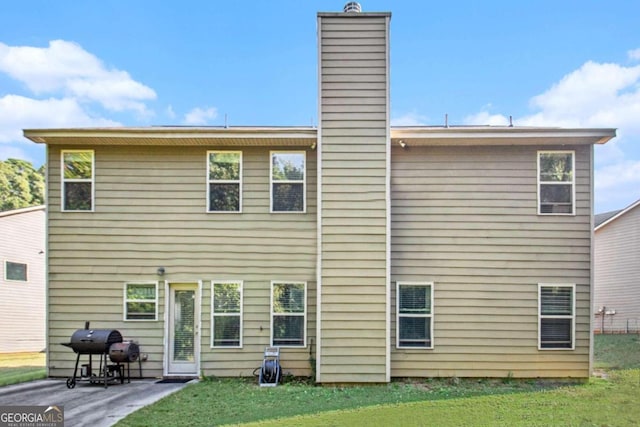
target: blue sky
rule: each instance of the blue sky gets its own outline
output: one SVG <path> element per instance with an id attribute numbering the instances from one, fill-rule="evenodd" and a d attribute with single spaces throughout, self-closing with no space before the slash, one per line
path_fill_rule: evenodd
<path id="1" fill-rule="evenodd" d="M 0 19 L 0 160 L 12 157 L 27 159 L 39 167 L 44 161 L 44 148 L 22 138 L 22 128 L 59 127 L 178 125 L 224 125 L 226 116 L 229 125 L 317 125 L 317 72 L 316 11 L 341 11 L 345 1 L 312 0 L 302 1 L 122 1 L 19 1 L 3 3 Z M 622 208 L 640 198 L 640 2 L 634 0 L 575 0 L 524 2 L 502 1 L 402 1 L 362 0 L 363 11 L 391 11 L 391 115 L 393 125 L 438 125 L 448 113 L 450 124 L 505 124 L 511 115 L 515 125 L 618 128 L 618 138 L 596 150 L 596 213 Z"/>

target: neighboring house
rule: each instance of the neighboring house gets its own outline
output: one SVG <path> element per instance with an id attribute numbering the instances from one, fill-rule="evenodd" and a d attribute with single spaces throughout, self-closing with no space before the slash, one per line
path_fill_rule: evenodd
<path id="1" fill-rule="evenodd" d="M 9 211 L 0 212 L 0 352 L 26 352 L 41 351 L 45 349 L 45 316 L 46 312 L 45 301 L 45 231 L 46 217 L 44 205 Z"/>
<path id="2" fill-rule="evenodd" d="M 595 332 L 618 332 L 640 332 L 640 199 L 626 208 L 601 214 L 595 216 L 595 248 L 594 313 L 595 317 L 594 324 Z"/>
<path id="3" fill-rule="evenodd" d="M 389 127 L 389 13 L 319 13 L 319 127 L 175 127 L 46 129 L 25 130 L 26 138 L 48 145 L 49 375 L 69 376 L 76 357 L 61 344 L 88 319 L 94 328 L 115 328 L 139 342 L 150 358 L 143 366 L 146 376 L 249 376 L 261 364 L 265 346 L 280 346 L 283 369 L 297 376 L 315 374 L 319 383 L 388 382 L 391 377 L 469 376 L 482 377 L 587 377 L 590 373 L 591 319 L 591 274 L 593 145 L 611 140 L 616 130 L 513 127 Z"/>

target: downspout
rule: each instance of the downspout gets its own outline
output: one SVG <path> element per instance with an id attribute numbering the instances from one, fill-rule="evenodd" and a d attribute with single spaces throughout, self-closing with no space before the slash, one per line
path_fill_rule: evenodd
<path id="1" fill-rule="evenodd" d="M 595 242 L 594 233 L 594 176 L 595 172 L 594 159 L 594 146 L 592 143 L 590 146 L 590 225 L 590 260 L 589 305 L 589 356 L 588 373 L 590 377 L 593 372 L 594 342 L 594 321 L 593 317 L 594 289 L 594 246 Z"/>
<path id="2" fill-rule="evenodd" d="M 386 263 L 386 335 L 386 363 L 385 374 L 387 383 L 391 381 L 391 151 L 390 128 L 390 45 L 389 37 L 390 27 L 390 17 L 386 17 L 386 66 L 385 64 L 387 76 L 386 81 L 386 100 L 387 104 L 386 113 L 386 178 L 385 186 L 386 188 L 385 194 L 386 202 L 386 253 L 385 257 Z"/>

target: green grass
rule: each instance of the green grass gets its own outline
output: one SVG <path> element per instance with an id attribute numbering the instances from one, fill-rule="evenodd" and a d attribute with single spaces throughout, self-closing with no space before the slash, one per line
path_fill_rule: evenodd
<path id="1" fill-rule="evenodd" d="M 161 425 L 184 426 L 204 426 L 239 423 L 282 417 L 383 404 L 395 404 L 405 402 L 444 400 L 511 393 L 519 393 L 558 388 L 568 382 L 507 380 L 503 379 L 455 379 L 434 379 L 407 381 L 398 381 L 385 385 L 338 387 L 317 387 L 301 381 L 290 381 L 273 388 L 260 388 L 254 379 L 223 379 L 209 380 L 188 386 L 181 391 L 151 406 L 141 409 L 124 420 L 117 426 L 152 426 Z"/>
<path id="2" fill-rule="evenodd" d="M 595 367 L 601 369 L 623 369 L 640 368 L 640 335 L 636 334 L 622 334 L 608 335 L 596 335 L 594 342 L 594 353 Z"/>
<path id="3" fill-rule="evenodd" d="M 364 425 L 368 427 L 394 425 L 487 426 L 534 426 L 538 425 L 615 426 L 637 425 L 640 418 L 640 407 L 637 396 L 640 391 L 640 369 L 609 371 L 607 379 L 593 378 L 587 382 L 504 379 L 426 379 L 407 381 L 398 381 L 383 385 L 340 387 L 317 387 L 300 380 L 290 379 L 276 388 L 259 388 L 254 379 L 209 379 L 186 387 L 181 391 L 136 412 L 118 423 L 118 427 L 135 426 L 206 426 L 255 422 L 259 425 L 295 425 L 322 426 Z M 640 368 L 640 343 L 637 335 L 601 335 L 595 337 L 595 355 L 599 367 Z"/>
<path id="4" fill-rule="evenodd" d="M 9 353 L 7 354 L 0 354 L 0 386 L 4 386 L 14 384 L 45 378 L 46 377 L 45 360 L 45 353 Z"/>
<path id="5" fill-rule="evenodd" d="M 393 405 L 366 407 L 344 411 L 335 411 L 256 423 L 251 426 L 364 426 L 371 427 L 396 425 L 409 426 L 537 426 L 637 426 L 640 419 L 640 407 L 637 396 L 640 391 L 640 370 L 613 371 L 609 380 L 593 379 L 587 384 L 560 388 L 546 391 L 460 398 L 416 402 Z"/>

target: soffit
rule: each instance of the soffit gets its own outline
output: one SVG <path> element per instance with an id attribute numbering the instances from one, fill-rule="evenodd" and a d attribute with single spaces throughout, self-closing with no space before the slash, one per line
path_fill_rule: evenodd
<path id="1" fill-rule="evenodd" d="M 96 128 L 74 129 L 30 129 L 24 130 L 24 136 L 37 143 L 43 143 L 57 145 L 151 145 L 176 146 L 207 146 L 214 145 L 237 146 L 310 146 L 317 141 L 316 128 L 178 128 L 151 127 L 147 128 Z"/>
<path id="2" fill-rule="evenodd" d="M 419 127 L 391 128 L 392 143 L 399 144 L 401 140 L 409 146 L 433 146 L 456 145 L 466 146 L 477 145 L 579 145 L 604 144 L 616 135 L 616 130 L 608 128 L 602 129 L 575 129 L 520 127 L 500 127 L 488 126 L 478 127 L 471 126 L 467 127 Z"/>

